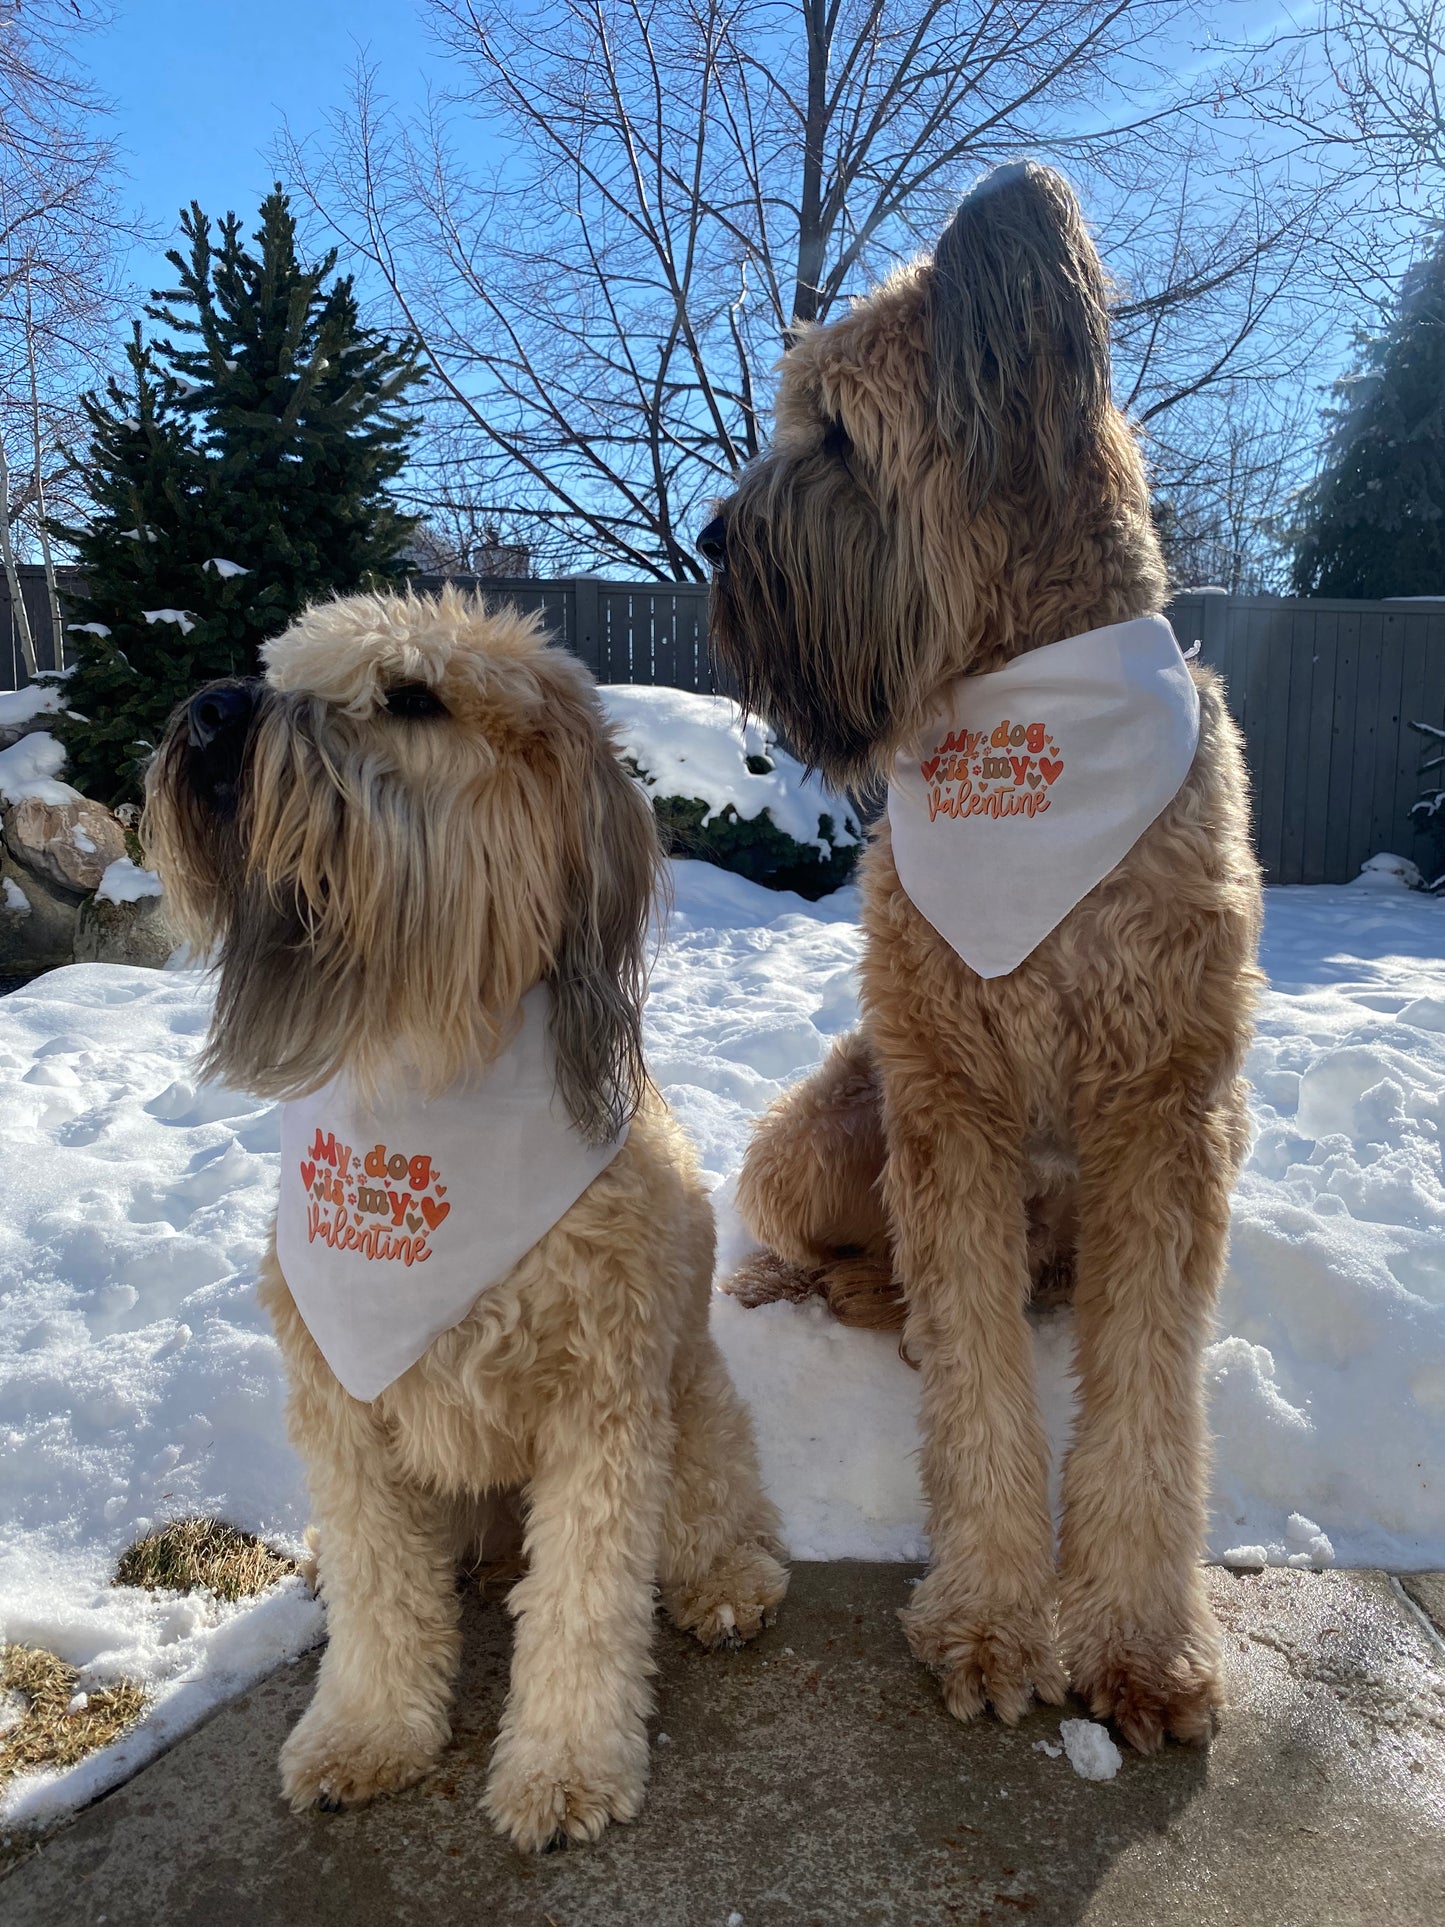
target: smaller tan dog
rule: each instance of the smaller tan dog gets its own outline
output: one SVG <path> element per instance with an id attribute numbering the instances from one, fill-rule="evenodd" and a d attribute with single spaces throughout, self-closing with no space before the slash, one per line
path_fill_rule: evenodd
<path id="1" fill-rule="evenodd" d="M 290 1374 L 289 1428 L 309 1470 L 330 1636 L 313 1702 L 282 1751 L 283 1789 L 294 1807 L 347 1805 L 415 1782 L 445 1746 L 459 1649 L 458 1562 L 478 1545 L 494 1496 L 521 1487 L 528 1569 L 509 1599 L 517 1620 L 511 1687 L 488 1778 L 487 1812 L 520 1848 L 587 1838 L 639 1811 L 647 1775 L 654 1579 L 674 1620 L 709 1647 L 755 1635 L 786 1592 L 774 1509 L 762 1494 L 751 1428 L 707 1328 L 715 1231 L 691 1152 L 646 1078 L 639 1039 L 646 935 L 658 874 L 653 814 L 619 761 L 589 675 L 523 617 L 445 591 L 439 599 L 361 597 L 315 608 L 268 648 L 266 681 L 214 683 L 176 711 L 149 776 L 146 834 L 180 926 L 215 957 L 218 995 L 204 1065 L 233 1084 L 284 1099 L 281 1246 L 288 1252 L 286 1185 L 305 1186 L 291 1285 L 271 1244 L 260 1283 Z M 287 1159 L 287 1117 L 346 1091 L 370 1122 L 398 1086 L 418 1117 L 513 1063 L 533 1011 L 545 1025 L 551 1118 L 523 1115 L 518 1130 L 552 1131 L 559 1164 L 596 1175 L 517 1259 L 489 1216 L 447 1256 L 443 1234 L 466 1224 L 491 1167 L 446 1197 L 427 1156 L 389 1164 L 382 1129 Z M 466 1302 L 374 1397 L 343 1389 L 371 1367 L 353 1356 L 378 1291 L 408 1316 L 450 1263 Z M 520 1161 L 505 1193 L 553 1181 Z M 514 1136 L 509 1116 L 490 1142 L 505 1167 Z M 453 1135 L 463 1163 L 472 1134 Z"/>

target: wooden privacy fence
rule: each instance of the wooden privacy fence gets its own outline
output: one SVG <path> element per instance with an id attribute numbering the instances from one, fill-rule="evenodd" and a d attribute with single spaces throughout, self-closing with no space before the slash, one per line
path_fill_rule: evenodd
<path id="1" fill-rule="evenodd" d="M 1179 594 L 1168 609 L 1183 646 L 1200 641 L 1202 657 L 1225 677 L 1230 708 L 1243 727 L 1252 783 L 1257 844 L 1268 882 L 1335 883 L 1352 880 L 1367 857 L 1388 849 L 1428 865 L 1433 844 L 1410 820 L 1409 807 L 1419 793 L 1420 738 L 1408 728 L 1411 720 L 1445 724 L 1445 602 L 1372 602 L 1240 597 L 1198 591 Z M 707 589 L 693 584 L 622 583 L 587 577 L 515 580 L 457 577 L 458 584 L 541 614 L 548 629 L 604 682 L 658 684 L 711 693 L 719 687 L 707 651 Z M 41 572 L 22 568 L 22 587 L 43 665 L 54 661 Z M 25 681 L 4 578 L 0 575 L 5 620 L 0 625 L 0 689 Z M 417 587 L 434 590 L 444 578 L 418 577 Z"/>
<path id="2" fill-rule="evenodd" d="M 1408 728 L 1411 721 L 1445 723 L 1445 603 L 1287 599 L 1188 593 L 1176 597 L 1168 612 L 1184 647 L 1199 639 L 1202 657 L 1225 678 L 1230 709 L 1243 728 L 1252 784 L 1255 839 L 1268 882 L 1335 883 L 1351 881 L 1371 855 L 1388 850 L 1428 865 L 1432 840 L 1412 825 L 1409 808 L 1420 792 L 1421 738 Z"/>

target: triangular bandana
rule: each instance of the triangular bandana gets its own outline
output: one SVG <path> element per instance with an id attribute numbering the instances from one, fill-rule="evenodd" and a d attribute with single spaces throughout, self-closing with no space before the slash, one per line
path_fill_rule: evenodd
<path id="1" fill-rule="evenodd" d="M 507 1275 L 522 1256 L 552 1228 L 620 1151 L 627 1132 L 606 1147 L 594 1147 L 578 1132 L 556 1089 L 548 990 L 540 984 L 523 999 L 519 1034 L 480 1077 L 429 1101 L 401 1094 L 372 1109 L 359 1103 L 344 1077 L 282 1107 L 277 1253 L 283 1275 L 303 1320 L 336 1377 L 352 1396 L 369 1402 L 419 1359 L 435 1339 L 465 1318 L 480 1295 Z"/>
<path id="2" fill-rule="evenodd" d="M 993 978 L 1011 973 L 1118 863 L 1179 790 L 1192 765 L 1199 734 L 1199 696 L 1168 621 L 1155 615 L 1087 632 L 1027 653 L 996 672 L 953 682 L 913 753 L 899 755 L 890 781 L 888 807 L 893 857 L 902 886 L 921 913 L 980 977 Z"/>

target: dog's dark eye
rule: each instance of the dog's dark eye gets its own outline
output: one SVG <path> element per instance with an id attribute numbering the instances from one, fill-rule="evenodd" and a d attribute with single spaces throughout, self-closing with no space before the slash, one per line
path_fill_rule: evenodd
<path id="1" fill-rule="evenodd" d="M 430 688 L 422 683 L 404 683 L 392 687 L 385 692 L 385 706 L 388 713 L 399 718 L 418 718 L 440 716 L 448 713 L 444 705 Z"/>
<path id="2" fill-rule="evenodd" d="M 853 453 L 854 442 L 839 418 L 833 418 L 826 424 L 822 444 L 822 452 L 830 458 L 839 460 L 846 464 Z"/>

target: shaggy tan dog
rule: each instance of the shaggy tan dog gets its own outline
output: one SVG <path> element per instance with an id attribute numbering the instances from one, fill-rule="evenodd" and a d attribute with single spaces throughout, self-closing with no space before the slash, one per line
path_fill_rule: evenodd
<path id="1" fill-rule="evenodd" d="M 381 1089 L 399 1061 L 422 1088 L 439 1093 L 492 1060 L 534 983 L 550 985 L 557 1084 L 581 1133 L 605 1144 L 631 1119 L 625 1145 L 551 1231 L 372 1403 L 345 1393 L 302 1320 L 271 1248 L 260 1285 L 289 1369 L 291 1433 L 309 1468 L 330 1637 L 314 1700 L 282 1752 L 283 1789 L 295 1808 L 348 1804 L 416 1781 L 446 1745 L 459 1638 L 458 1561 L 479 1542 L 493 1494 L 521 1487 L 528 1569 L 509 1599 L 517 1619 L 511 1690 L 496 1743 L 485 1804 L 494 1821 L 523 1849 L 587 1837 L 638 1812 L 647 1775 L 654 1579 L 674 1620 L 709 1647 L 755 1635 L 785 1593 L 774 1510 L 762 1495 L 750 1425 L 707 1328 L 714 1239 L 711 1210 L 687 1145 L 647 1081 L 639 1049 L 643 954 L 659 858 L 651 811 L 619 762 L 588 672 L 511 610 L 493 612 L 448 590 L 439 600 L 364 597 L 315 608 L 269 648 L 266 682 L 211 685 L 176 713 L 150 775 L 146 830 L 173 908 L 194 940 L 216 951 L 218 991 L 206 1068 L 266 1096 L 295 1097 L 343 1070 L 366 1090 Z"/>
<path id="2" fill-rule="evenodd" d="M 1067 1681 L 1139 1749 L 1208 1735 L 1219 1696 L 1217 1633 L 1200 1580 L 1208 1470 L 1200 1363 L 1226 1247 L 1229 1192 L 1246 1137 L 1241 1065 L 1250 1033 L 1261 903 L 1239 742 L 1214 675 L 1198 669 L 1199 747 L 1183 786 L 1118 865 L 1011 974 L 986 980 L 966 966 L 902 891 L 884 818 L 863 861 L 862 1028 L 763 1121 L 742 1174 L 739 1205 L 773 1257 L 740 1282 L 753 1298 L 825 1288 L 842 1313 L 884 1324 L 902 1298 L 907 1353 L 920 1364 L 933 1567 L 903 1616 L 914 1653 L 939 1671 L 951 1711 L 1019 1719 L 1033 1692 L 1057 1704 Z M 1105 277 L 1071 191 L 1055 173 L 1034 165 L 1000 171 L 964 200 L 932 259 L 900 272 L 840 321 L 802 337 L 783 362 L 775 441 L 699 541 L 716 568 L 713 640 L 742 693 L 838 786 L 884 777 L 960 674 L 993 671 L 1030 649 L 1162 609 L 1166 584 L 1135 436 L 1111 403 Z M 1082 1407 L 1065 1471 L 1057 1568 L 1026 1312 L 1032 1282 L 1058 1282 L 1073 1270 Z"/>

